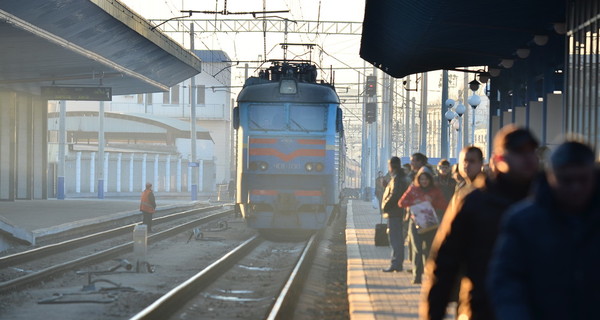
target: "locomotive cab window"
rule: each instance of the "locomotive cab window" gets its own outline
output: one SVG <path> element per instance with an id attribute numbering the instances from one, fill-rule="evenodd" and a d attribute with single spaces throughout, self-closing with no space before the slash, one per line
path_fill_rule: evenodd
<path id="1" fill-rule="evenodd" d="M 291 131 L 326 131 L 327 111 L 327 107 L 324 105 L 291 105 L 289 111 L 289 126 Z"/>
<path id="2" fill-rule="evenodd" d="M 277 131 L 286 130 L 286 121 L 285 110 L 283 105 L 251 105 L 249 108 L 249 126 L 251 130 L 265 131 L 269 131 L 273 130 Z"/>

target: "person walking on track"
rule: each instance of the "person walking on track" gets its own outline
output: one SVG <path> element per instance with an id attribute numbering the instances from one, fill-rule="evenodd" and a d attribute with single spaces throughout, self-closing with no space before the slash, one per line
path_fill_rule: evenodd
<path id="1" fill-rule="evenodd" d="M 147 227 L 148 233 L 152 232 L 152 217 L 155 212 L 156 206 L 155 197 L 152 190 L 152 183 L 146 183 L 146 189 L 142 192 L 140 204 L 140 210 L 143 214 L 143 222 Z"/>

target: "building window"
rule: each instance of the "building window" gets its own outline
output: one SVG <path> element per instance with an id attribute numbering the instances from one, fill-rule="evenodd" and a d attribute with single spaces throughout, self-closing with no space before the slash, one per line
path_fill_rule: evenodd
<path id="1" fill-rule="evenodd" d="M 139 104 L 143 104 L 144 102 L 144 95 L 142 94 L 137 94 L 137 103 Z"/>
<path id="2" fill-rule="evenodd" d="M 169 95 L 171 94 L 168 92 L 163 92 L 163 104 L 169 104 L 170 102 Z"/>
<path id="3" fill-rule="evenodd" d="M 152 105 L 153 103 L 153 95 L 152 93 L 148 93 L 147 95 L 146 93 L 146 101 L 147 105 Z"/>

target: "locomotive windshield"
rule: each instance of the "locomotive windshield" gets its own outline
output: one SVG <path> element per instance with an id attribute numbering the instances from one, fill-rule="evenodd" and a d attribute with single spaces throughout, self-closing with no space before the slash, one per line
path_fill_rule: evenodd
<path id="1" fill-rule="evenodd" d="M 249 107 L 248 119 L 250 129 L 261 131 L 298 131 L 303 132 L 326 131 L 327 109 L 326 105 L 289 105 L 286 112 L 285 106 L 279 105 L 262 105 L 254 104 Z"/>
<path id="2" fill-rule="evenodd" d="M 324 131 L 326 128 L 326 114 L 327 108 L 323 105 L 291 105 L 289 110 L 290 126 L 290 130 L 295 131 Z"/>
<path id="3" fill-rule="evenodd" d="M 249 125 L 250 129 L 255 130 L 278 130 L 276 131 L 286 130 L 286 122 L 285 111 L 282 105 L 251 105 L 249 111 Z"/>

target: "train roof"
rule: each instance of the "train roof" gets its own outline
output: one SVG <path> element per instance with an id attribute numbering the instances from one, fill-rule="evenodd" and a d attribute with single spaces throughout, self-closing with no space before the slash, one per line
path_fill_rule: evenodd
<path id="1" fill-rule="evenodd" d="M 297 82 L 297 94 L 280 94 L 279 90 L 280 86 L 280 81 L 269 81 L 269 82 L 246 85 L 237 97 L 237 102 L 288 102 L 311 103 L 339 103 L 340 101 L 335 89 L 330 85 L 324 84 Z"/>

